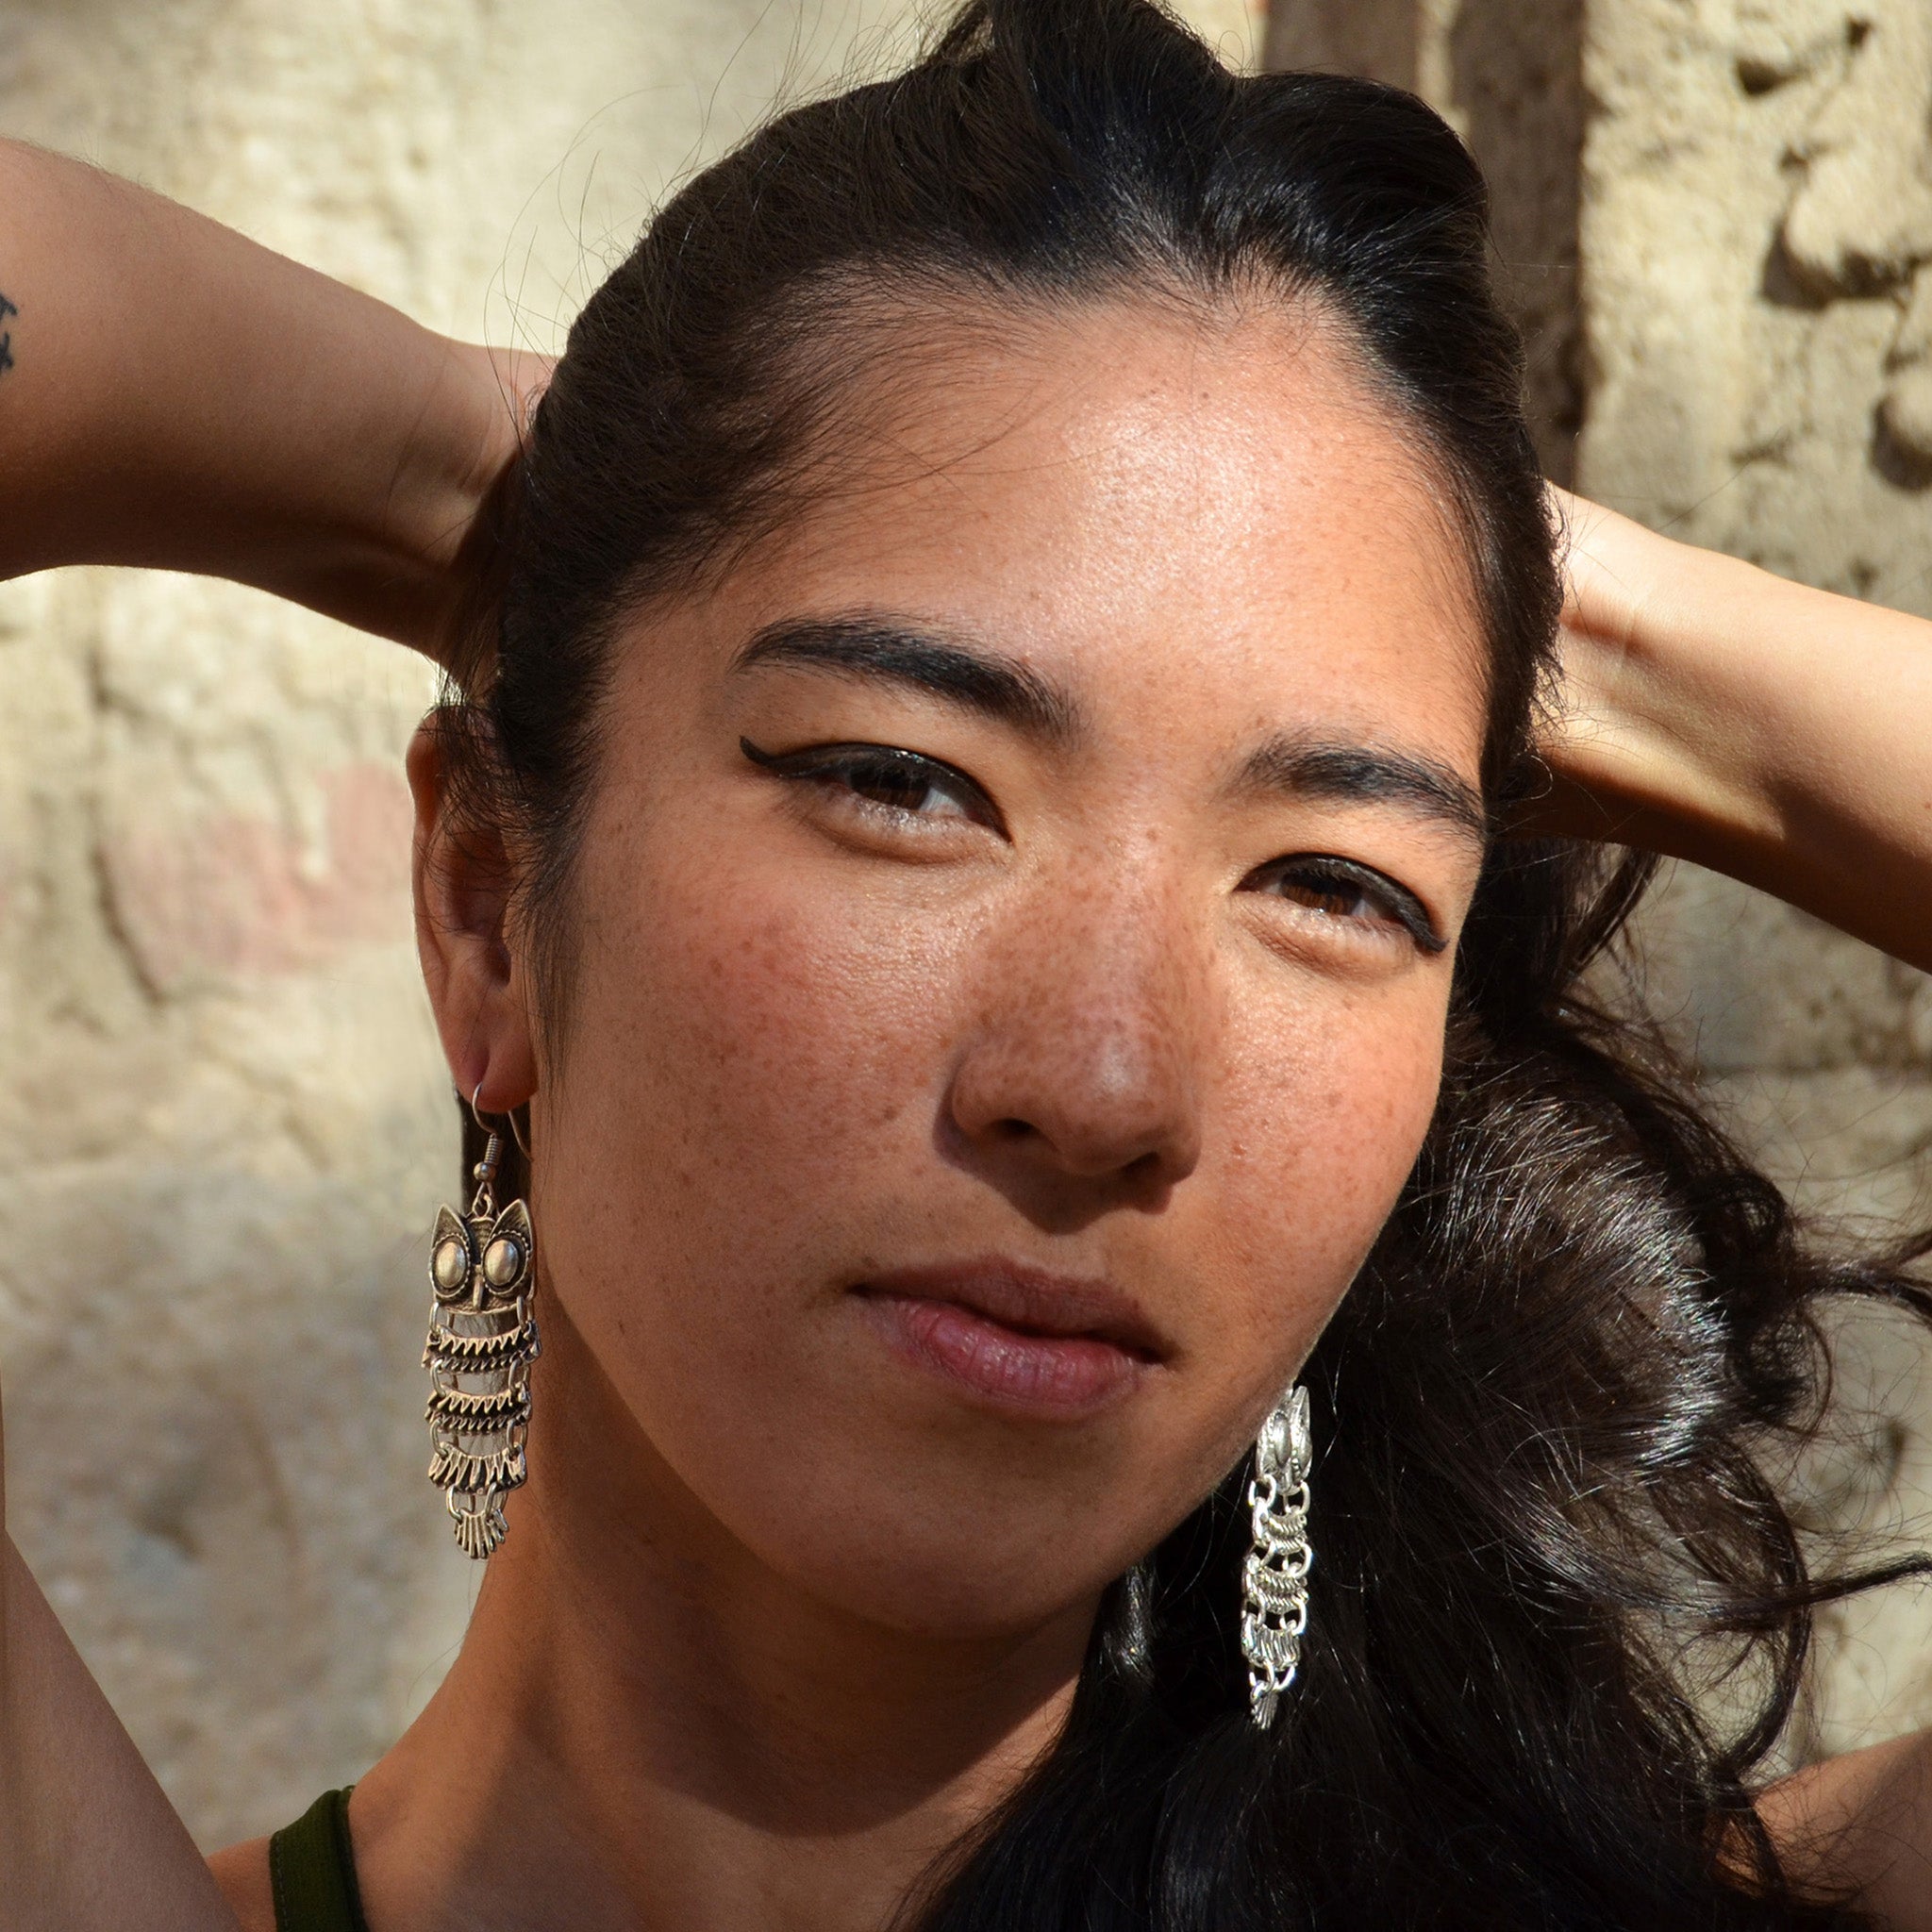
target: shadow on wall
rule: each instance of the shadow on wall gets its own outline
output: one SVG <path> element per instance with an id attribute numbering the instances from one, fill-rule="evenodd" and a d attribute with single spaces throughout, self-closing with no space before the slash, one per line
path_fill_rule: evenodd
<path id="1" fill-rule="evenodd" d="M 1527 398 L 1531 422 L 1546 471 L 1560 483 L 1572 481 L 1584 406 L 1578 309 L 1578 223 L 1584 114 L 1582 76 L 1582 0 L 1274 0 L 1266 63 L 1275 69 L 1307 67 L 1363 75 L 1421 92 L 1457 125 L 1487 172 L 1493 198 L 1493 225 L 1506 298 L 1524 331 L 1528 351 Z"/>

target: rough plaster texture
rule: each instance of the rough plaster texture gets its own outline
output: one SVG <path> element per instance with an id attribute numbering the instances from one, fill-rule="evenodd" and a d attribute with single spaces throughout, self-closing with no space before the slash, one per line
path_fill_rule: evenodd
<path id="1" fill-rule="evenodd" d="M 10 1524 L 58 1610 L 197 1835 L 209 1846 L 286 1823 L 321 1788 L 358 1776 L 432 1689 L 460 1635 L 474 1583 L 422 1475 L 420 1241 L 456 1168 L 454 1123 L 408 937 L 403 743 L 432 686 L 404 655 L 236 588 L 131 573 L 75 572 L 0 587 L 0 1138 L 12 1152 L 0 1179 L 0 1361 L 5 1361 Z M 736 136 L 779 92 L 795 94 L 903 43 L 908 0 L 14 0 L 0 15 L 0 130 L 98 159 L 456 332 L 556 342 L 573 309 L 669 182 Z M 1259 29 L 1246 0 L 1199 0 L 1191 14 L 1232 58 L 1251 58 Z"/>
<path id="2" fill-rule="evenodd" d="M 1924 0 L 1587 0 L 1583 70 L 1593 109 L 1584 152 L 1580 228 L 1589 393 L 1579 479 L 1589 492 L 1654 525 L 1825 587 L 1932 615 L 1932 21 Z M 1645 924 L 1654 998 L 1678 1025 L 1740 1128 L 1805 1205 L 1879 1233 L 1932 1219 L 1932 983 L 1805 917 L 1730 883 L 1683 868 L 1656 899 Z M 1932 1364 L 1914 1337 L 1870 1324 L 1846 1339 L 1846 1439 L 1805 1472 L 1816 1510 L 1905 1543 L 1932 1544 Z M 1828 1750 L 1932 1721 L 1932 1591 L 1906 1586 L 1828 1616 L 1799 1752 Z"/>

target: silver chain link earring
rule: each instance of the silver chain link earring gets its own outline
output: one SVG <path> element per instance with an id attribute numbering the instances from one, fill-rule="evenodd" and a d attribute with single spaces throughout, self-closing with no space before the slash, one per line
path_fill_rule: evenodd
<path id="1" fill-rule="evenodd" d="M 1307 1617 L 1307 1579 L 1314 1557 L 1307 1537 L 1311 1438 L 1307 1391 L 1299 1385 L 1292 1387 L 1267 1418 L 1256 1441 L 1254 1475 L 1247 1489 L 1253 1540 L 1244 1562 L 1241 1644 L 1248 1668 L 1251 1718 L 1258 1729 L 1272 1727 L 1280 1700 L 1295 1680 Z"/>
<path id="2" fill-rule="evenodd" d="M 425 1414 L 435 1443 L 428 1479 L 443 1492 L 458 1545 L 473 1558 L 487 1558 L 508 1536 L 503 1499 L 526 1479 L 525 1440 L 530 1413 L 529 1368 L 540 1353 L 532 1305 L 536 1287 L 534 1239 L 527 1204 L 520 1198 L 498 1212 L 492 1188 L 502 1150 L 502 1136 L 486 1126 L 472 1095 L 469 1107 L 488 1142 L 472 1174 L 477 1184 L 466 1215 L 440 1208 L 428 1262 L 433 1299 L 423 1364 L 431 1374 L 432 1389 Z"/>

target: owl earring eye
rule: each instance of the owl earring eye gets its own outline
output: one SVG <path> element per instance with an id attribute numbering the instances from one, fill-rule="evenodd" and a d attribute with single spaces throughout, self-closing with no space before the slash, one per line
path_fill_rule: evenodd
<path id="1" fill-rule="evenodd" d="M 526 1205 L 519 1199 L 504 1209 L 491 1225 L 481 1258 L 482 1275 L 493 1299 L 512 1299 L 520 1291 L 529 1270 L 534 1243 Z"/>
<path id="2" fill-rule="evenodd" d="M 469 1233 L 461 1220 L 446 1206 L 440 1210 L 431 1243 L 429 1269 L 434 1294 L 439 1303 L 449 1304 L 464 1298 L 468 1292 L 474 1263 Z"/>

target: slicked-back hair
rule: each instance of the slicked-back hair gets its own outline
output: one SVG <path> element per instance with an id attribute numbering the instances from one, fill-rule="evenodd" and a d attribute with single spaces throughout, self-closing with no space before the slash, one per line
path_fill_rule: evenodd
<path id="1" fill-rule="evenodd" d="M 1907 1268 L 1917 1254 L 1831 1256 L 1807 1243 L 1780 1194 L 1703 1114 L 1653 1030 L 1593 1001 L 1585 970 L 1612 944 L 1649 874 L 1642 859 L 1558 842 L 1493 839 L 1459 949 L 1441 1104 L 1401 1202 L 1307 1368 L 1321 1442 L 1312 1617 L 1300 1679 L 1272 1732 L 1250 1724 L 1237 1633 L 1245 1464 L 1107 1594 L 1064 1733 L 1042 1765 L 907 1899 L 902 1923 L 922 1932 L 1321 1932 L 1361 1927 L 1574 1932 L 1854 1924 L 1848 1912 L 1795 1897 L 1751 1805 L 1751 1783 L 1793 1708 L 1815 1604 L 1900 1571 L 1815 1577 L 1763 1457 L 1815 1426 L 1828 1376 L 1819 1312 L 1847 1296 L 1926 1308 Z M 1236 75 L 1152 0 L 970 0 L 905 74 L 780 114 L 671 199 L 580 315 L 503 500 L 501 597 L 474 630 L 440 715 L 457 816 L 514 834 L 516 903 L 550 1025 L 566 1024 L 575 874 L 613 653 L 626 613 L 713 581 L 836 467 L 867 396 L 922 375 L 922 316 L 1029 312 L 1102 299 L 1320 310 L 1440 478 L 1466 552 L 1490 666 L 1483 792 L 1496 819 L 1539 777 L 1532 739 L 1557 641 L 1559 543 L 1521 409 L 1522 350 L 1491 291 L 1483 180 L 1456 134 L 1408 93 L 1331 75 Z M 1729 1644 L 1735 1668 L 1723 1724 L 1705 1715 L 1685 1660 Z"/>

